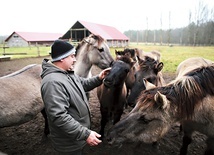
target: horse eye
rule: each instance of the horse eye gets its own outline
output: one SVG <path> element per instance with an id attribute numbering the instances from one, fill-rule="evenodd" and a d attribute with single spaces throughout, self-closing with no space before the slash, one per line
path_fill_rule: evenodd
<path id="1" fill-rule="evenodd" d="M 114 63 L 114 61 L 111 61 L 110 66 L 108 67 L 112 67 Z"/>
<path id="2" fill-rule="evenodd" d="M 128 73 L 129 71 L 129 69 L 125 69 L 125 72 Z"/>
<path id="3" fill-rule="evenodd" d="M 104 48 L 98 48 L 99 52 L 103 52 L 104 50 Z"/>
<path id="4" fill-rule="evenodd" d="M 143 123 L 143 124 L 147 124 L 151 121 L 147 119 L 146 120 L 145 115 L 141 115 L 143 116 L 140 116 L 139 121 Z"/>

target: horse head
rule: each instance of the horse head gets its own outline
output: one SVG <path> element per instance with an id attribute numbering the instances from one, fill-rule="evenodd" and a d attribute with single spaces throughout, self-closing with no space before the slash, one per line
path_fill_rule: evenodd
<path id="1" fill-rule="evenodd" d="M 135 74 L 135 81 L 131 89 L 131 92 L 129 96 L 128 97 L 128 104 L 133 107 L 134 105 L 135 107 L 136 100 L 140 93 L 141 92 L 146 89 L 145 80 L 145 79 L 156 86 L 160 86 L 164 84 L 162 76 L 161 71 L 163 67 L 163 63 L 162 62 L 158 62 L 152 58 L 147 56 L 143 59 L 142 59 L 137 56 L 139 67 Z"/>
<path id="2" fill-rule="evenodd" d="M 108 68 L 113 60 L 112 56 L 111 56 L 109 47 L 105 41 L 101 36 L 92 34 L 82 40 L 78 45 L 76 49 L 77 50 L 76 55 L 77 53 L 77 61 L 75 65 L 74 71 L 79 75 L 83 77 L 87 77 L 89 73 L 92 66 L 93 65 L 95 65 L 102 69 Z"/>
<path id="3" fill-rule="evenodd" d="M 153 89 L 150 89 L 152 93 L 148 93 L 142 94 L 133 110 L 123 119 L 116 124 L 108 131 L 107 138 L 109 144 L 115 144 L 113 145 L 121 144 L 126 141 L 142 142 L 147 143 L 154 143 L 158 141 L 169 129 L 171 125 L 169 119 L 170 121 L 170 107 L 169 102 L 166 98 L 166 96 L 157 91 L 153 96 Z"/>
<path id="4" fill-rule="evenodd" d="M 116 61 L 115 61 L 111 63 L 111 68 L 113 69 L 111 69 L 109 74 L 108 74 L 104 80 L 104 85 L 107 87 L 116 87 L 124 83 L 125 80 L 130 70 L 134 64 L 136 62 L 132 62 L 130 58 L 126 56 L 120 56 L 122 57 L 118 57 L 117 56 Z"/>

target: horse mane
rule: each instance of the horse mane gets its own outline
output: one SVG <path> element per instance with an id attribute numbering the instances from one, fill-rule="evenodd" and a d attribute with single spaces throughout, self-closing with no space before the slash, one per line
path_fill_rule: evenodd
<path id="1" fill-rule="evenodd" d="M 92 41 L 91 43 L 89 39 L 91 38 L 95 39 L 98 43 L 98 47 L 101 45 L 104 40 L 100 35 L 91 34 L 87 37 L 86 37 L 79 43 L 78 44 L 76 48 L 76 55 L 77 55 L 82 46 L 86 43 L 88 44 L 88 48 L 87 46 L 88 49 L 90 45 L 93 45 Z"/>
<path id="2" fill-rule="evenodd" d="M 153 58 L 146 56 L 145 55 L 145 60 L 143 60 L 139 61 L 139 69 L 142 70 L 147 70 L 155 68 L 154 67 L 157 63 Z"/>
<path id="3" fill-rule="evenodd" d="M 131 65 L 132 63 L 132 61 L 130 57 L 123 55 L 121 57 L 117 57 L 116 60 L 119 60 Z"/>
<path id="4" fill-rule="evenodd" d="M 10 77 L 12 77 L 22 73 L 31 68 L 35 66 L 36 65 L 38 64 L 32 64 L 27 66 L 26 66 L 23 68 L 10 74 L 0 77 L 0 79 Z"/>
<path id="5" fill-rule="evenodd" d="M 171 102 L 171 106 L 177 106 L 178 114 L 182 117 L 190 118 L 193 116 L 195 107 L 202 103 L 203 98 L 207 96 L 208 95 L 214 95 L 214 66 L 206 66 L 208 67 L 203 67 L 195 69 L 189 72 L 181 78 L 168 85 L 164 87 L 159 87 L 144 91 L 140 96 L 140 97 L 137 102 L 141 102 L 141 100 L 146 98 L 150 100 L 152 100 L 157 91 L 161 92 L 162 94 L 166 95 L 167 99 Z M 153 104 L 149 105 L 146 106 L 153 106 Z"/>
<path id="6" fill-rule="evenodd" d="M 127 48 L 126 49 L 125 48 L 123 52 L 126 53 L 130 53 L 132 57 L 135 56 L 135 52 L 136 54 L 135 49 L 131 49 Z"/>

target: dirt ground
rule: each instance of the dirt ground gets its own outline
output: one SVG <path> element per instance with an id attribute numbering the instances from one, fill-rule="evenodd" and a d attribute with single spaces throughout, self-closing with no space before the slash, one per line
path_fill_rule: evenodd
<path id="1" fill-rule="evenodd" d="M 10 155 L 54 155 L 55 153 L 52 148 L 49 139 L 43 135 L 44 123 L 44 119 L 40 113 L 32 120 L 24 124 L 17 126 L 2 128 L 0 130 L 0 152 Z M 120 148 L 108 145 L 105 139 L 103 141 L 99 146 L 94 147 L 86 146 L 84 149 L 84 154 L 87 155 L 175 155 L 179 154 L 179 149 L 182 143 L 182 133 L 179 133 L 179 126 L 174 126 L 159 142 L 157 146 L 153 146 L 148 144 L 128 142 L 122 145 Z M 20 59 L 8 61 L 0 62 L 0 76 L 6 75 L 20 69 L 25 66 L 29 64 L 38 63 L 42 63 L 43 57 L 38 58 L 32 58 Z M 99 131 L 100 122 L 100 118 L 99 103 L 96 94 L 96 88 L 91 93 L 90 100 L 89 100 L 92 116 L 92 130 Z M 192 144 L 189 146 L 188 155 L 202 155 L 206 147 L 204 142 L 206 137 L 198 133 L 195 133 Z M 171 81 L 175 76 L 174 74 L 164 73 L 164 78 L 167 82 Z M 96 75 L 100 71 L 97 67 L 93 67 L 92 73 Z M 123 117 L 128 114 L 131 109 L 129 108 L 124 111 Z"/>

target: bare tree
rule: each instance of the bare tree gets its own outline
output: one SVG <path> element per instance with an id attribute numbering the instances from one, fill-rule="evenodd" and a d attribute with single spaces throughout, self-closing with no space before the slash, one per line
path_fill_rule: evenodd
<path id="1" fill-rule="evenodd" d="M 194 43 L 194 46 L 200 42 L 198 42 L 199 40 L 199 29 L 200 25 L 207 21 L 208 13 L 207 5 L 204 4 L 203 1 L 199 1 L 198 5 L 195 9 L 195 27 L 193 39 Z"/>
<path id="2" fill-rule="evenodd" d="M 154 30 L 154 46 L 156 43 L 156 30 Z"/>
<path id="3" fill-rule="evenodd" d="M 162 14 L 161 12 L 160 21 L 160 45 L 162 45 L 163 39 L 162 25 Z"/>
<path id="4" fill-rule="evenodd" d="M 146 45 L 148 41 L 148 17 L 146 17 L 146 35 L 145 33 L 146 37 Z"/>
<path id="5" fill-rule="evenodd" d="M 188 43 L 190 46 L 190 42 L 191 32 L 191 26 L 192 18 L 191 20 L 192 16 L 192 12 L 190 10 L 189 13 L 189 19 L 188 32 Z"/>
<path id="6" fill-rule="evenodd" d="M 170 41 L 171 37 L 170 39 L 171 26 L 171 12 L 169 10 L 169 23 L 168 36 L 168 45 L 170 45 Z"/>

